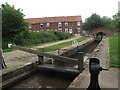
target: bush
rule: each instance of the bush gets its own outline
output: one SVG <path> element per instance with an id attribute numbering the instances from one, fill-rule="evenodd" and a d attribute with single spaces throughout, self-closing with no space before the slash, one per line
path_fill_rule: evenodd
<path id="1" fill-rule="evenodd" d="M 61 40 L 69 38 L 71 36 L 73 36 L 71 34 L 58 31 L 49 31 L 55 34 L 58 40 Z"/>
<path id="2" fill-rule="evenodd" d="M 50 31 L 46 32 L 29 32 L 29 33 L 25 38 L 21 40 L 21 37 L 20 40 L 18 39 L 15 40 L 11 42 L 11 41 L 4 40 L 3 45 L 3 49 L 7 48 L 7 44 L 11 43 L 15 43 L 17 45 L 24 46 L 28 46 L 44 43 L 54 41 L 66 39 L 72 36 L 71 34 L 57 31 Z"/>
<path id="3" fill-rule="evenodd" d="M 58 40 L 56 36 L 52 33 L 46 32 L 30 32 L 29 35 L 29 37 L 24 39 L 23 41 L 23 45 L 30 45 L 39 44 L 47 42 L 54 41 Z"/>

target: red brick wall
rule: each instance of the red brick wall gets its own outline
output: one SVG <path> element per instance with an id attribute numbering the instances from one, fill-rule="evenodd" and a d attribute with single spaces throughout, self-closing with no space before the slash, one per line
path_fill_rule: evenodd
<path id="1" fill-rule="evenodd" d="M 108 36 L 112 35 L 116 33 L 116 30 L 113 30 L 105 28 L 99 28 L 97 29 L 89 30 L 89 33 L 87 34 L 91 35 L 96 34 L 100 32 L 102 32 L 106 34 L 106 36 Z"/>
<path id="2" fill-rule="evenodd" d="M 47 27 L 46 23 L 43 23 L 43 27 L 41 29 L 40 24 L 32 24 L 32 28 L 29 30 L 36 31 L 40 31 L 42 29 L 45 31 L 47 31 L 47 29 L 52 30 L 59 30 L 57 29 L 62 28 L 62 31 L 65 32 L 65 28 L 69 28 L 68 29 L 72 28 L 73 32 L 76 33 L 77 33 L 77 28 L 80 28 L 80 31 L 82 31 L 82 23 L 81 21 L 80 26 L 77 26 L 77 22 L 68 22 L 68 26 L 65 26 L 65 22 L 62 22 L 62 26 L 60 27 L 58 27 L 58 23 L 56 22 L 54 23 L 50 23 L 50 27 Z"/>

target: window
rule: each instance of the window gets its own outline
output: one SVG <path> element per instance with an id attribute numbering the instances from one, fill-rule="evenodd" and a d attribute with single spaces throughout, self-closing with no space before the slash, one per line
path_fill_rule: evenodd
<path id="1" fill-rule="evenodd" d="M 28 27 L 29 29 L 32 28 L 32 24 L 29 24 Z"/>
<path id="2" fill-rule="evenodd" d="M 62 25 L 62 23 L 60 22 L 58 22 L 58 27 L 61 27 Z"/>
<path id="3" fill-rule="evenodd" d="M 45 24 L 48 26 L 46 27 L 50 27 L 50 23 Z"/>
<path id="4" fill-rule="evenodd" d="M 43 28 L 43 23 L 40 23 L 40 27 Z"/>
<path id="5" fill-rule="evenodd" d="M 60 31 L 62 31 L 62 28 L 57 29 Z"/>
<path id="6" fill-rule="evenodd" d="M 50 29 L 47 29 L 47 31 L 50 31 Z"/>
<path id="7" fill-rule="evenodd" d="M 69 33 L 72 34 L 73 32 L 73 30 L 71 29 L 69 29 Z"/>
<path id="8" fill-rule="evenodd" d="M 65 22 L 65 26 L 68 26 L 68 22 Z"/>
<path id="9" fill-rule="evenodd" d="M 80 32 L 80 28 L 77 28 L 77 32 L 81 33 Z"/>
<path id="10" fill-rule="evenodd" d="M 44 31 L 44 29 L 40 29 L 40 31 Z"/>
<path id="11" fill-rule="evenodd" d="M 68 32 L 68 28 L 65 28 L 65 32 Z"/>
<path id="12" fill-rule="evenodd" d="M 77 22 L 77 26 L 80 26 L 80 22 Z"/>

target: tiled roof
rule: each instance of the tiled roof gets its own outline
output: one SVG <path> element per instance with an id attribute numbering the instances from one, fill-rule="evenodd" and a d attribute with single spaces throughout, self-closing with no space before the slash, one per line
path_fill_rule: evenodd
<path id="1" fill-rule="evenodd" d="M 29 18 L 24 20 L 30 23 L 30 24 L 39 23 L 45 23 L 50 22 L 48 23 L 53 22 L 67 22 L 78 21 L 82 21 L 82 20 L 81 16 L 64 16 L 60 17 L 51 17 L 37 18 Z"/>

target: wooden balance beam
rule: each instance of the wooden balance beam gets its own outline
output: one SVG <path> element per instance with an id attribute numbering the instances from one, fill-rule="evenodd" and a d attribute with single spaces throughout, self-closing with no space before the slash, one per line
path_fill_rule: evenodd
<path id="1" fill-rule="evenodd" d="M 71 58 L 62 56 L 55 55 L 48 53 L 43 52 L 30 49 L 21 47 L 19 46 L 14 45 L 10 44 L 8 44 L 8 47 L 11 48 L 17 49 L 23 51 L 35 54 L 39 56 L 44 56 L 52 58 L 56 60 L 62 61 L 65 62 L 72 62 L 70 63 L 74 62 L 73 63 L 77 62 L 78 59 Z"/>

